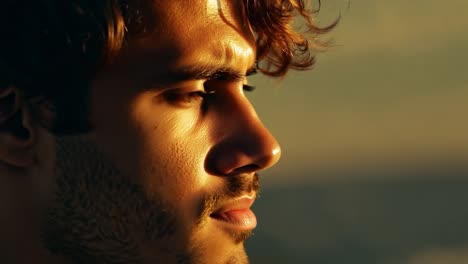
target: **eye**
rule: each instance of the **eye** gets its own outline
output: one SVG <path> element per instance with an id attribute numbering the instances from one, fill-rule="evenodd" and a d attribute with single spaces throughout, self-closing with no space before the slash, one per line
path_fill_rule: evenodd
<path id="1" fill-rule="evenodd" d="M 163 94 L 165 101 L 172 105 L 178 106 L 187 107 L 191 106 L 195 104 L 201 104 L 205 98 L 208 94 L 203 91 L 184 92 L 182 91 L 168 91 Z"/>
<path id="2" fill-rule="evenodd" d="M 249 92 L 250 92 L 254 91 L 256 87 L 251 85 L 243 84 L 243 90 Z"/>
<path id="3" fill-rule="evenodd" d="M 246 77 L 248 77 L 248 79 L 252 79 L 251 78 L 251 77 L 256 75 L 257 73 L 258 63 L 256 63 L 256 66 L 251 69 L 247 72 Z M 245 84 L 243 84 L 243 90 L 247 92 L 249 92 L 254 91 L 256 87 L 251 85 Z M 251 80 L 248 82 L 253 81 Z"/>

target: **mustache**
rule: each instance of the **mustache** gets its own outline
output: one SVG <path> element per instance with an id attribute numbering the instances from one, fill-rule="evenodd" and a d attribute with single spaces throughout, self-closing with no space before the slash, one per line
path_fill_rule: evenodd
<path id="1" fill-rule="evenodd" d="M 259 182 L 259 176 L 256 172 L 252 178 L 244 175 L 229 177 L 228 182 L 228 186 L 227 191 L 223 192 L 224 193 L 220 196 L 226 196 L 220 198 L 234 198 L 238 197 L 243 194 L 253 192 L 258 193 L 260 185 Z"/>
<path id="2" fill-rule="evenodd" d="M 226 187 L 213 193 L 207 194 L 203 199 L 200 204 L 199 209 L 199 218 L 202 222 L 204 218 L 205 219 L 218 208 L 221 202 L 231 199 L 237 198 L 244 194 L 255 192 L 255 195 L 258 196 L 260 189 L 259 176 L 256 172 L 253 177 L 246 175 L 240 175 L 232 176 L 228 177 L 228 183 Z"/>

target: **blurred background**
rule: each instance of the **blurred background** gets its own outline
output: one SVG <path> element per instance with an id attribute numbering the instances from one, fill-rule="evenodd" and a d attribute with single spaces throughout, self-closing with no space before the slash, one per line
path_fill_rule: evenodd
<path id="1" fill-rule="evenodd" d="M 318 20 L 322 26 L 328 24 L 341 14 L 339 26 L 326 38 L 332 39 L 335 46 L 325 53 L 318 54 L 316 67 L 310 72 L 293 72 L 282 82 L 259 76 L 250 80 L 258 89 L 249 95 L 263 121 L 281 143 L 283 155 L 277 166 L 262 173 L 262 193 L 254 208 L 260 223 L 255 234 L 246 245 L 253 264 L 293 263 L 342 264 L 468 264 L 468 10 L 468 1 L 464 0 L 350 0 L 322 0 L 322 7 Z"/>

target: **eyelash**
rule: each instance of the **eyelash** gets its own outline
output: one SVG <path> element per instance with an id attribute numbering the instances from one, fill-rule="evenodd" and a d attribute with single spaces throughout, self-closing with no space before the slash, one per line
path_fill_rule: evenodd
<path id="1" fill-rule="evenodd" d="M 192 104 L 199 100 L 205 100 L 209 97 L 215 93 L 216 92 L 194 91 L 196 92 L 183 93 L 173 92 L 169 92 L 165 94 L 165 98 L 169 103 L 176 104 L 187 105 L 187 106 Z M 249 92 L 253 91 L 255 90 L 255 86 L 247 85 L 248 84 L 243 84 L 243 90 Z"/>
<path id="2" fill-rule="evenodd" d="M 183 93 L 173 92 L 169 92 L 164 94 L 165 98 L 166 101 L 172 104 L 174 104 L 189 105 L 193 103 L 197 100 L 201 100 L 205 99 L 208 94 L 204 92 L 200 91 L 196 91 L 198 92 Z"/>
<path id="3" fill-rule="evenodd" d="M 251 85 L 243 84 L 243 90 L 249 92 L 250 92 L 254 91 L 256 87 Z"/>

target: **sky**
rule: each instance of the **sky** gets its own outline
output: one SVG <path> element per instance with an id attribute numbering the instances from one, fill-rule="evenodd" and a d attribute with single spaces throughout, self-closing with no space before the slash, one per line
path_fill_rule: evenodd
<path id="1" fill-rule="evenodd" d="M 319 24 L 325 25 L 341 14 L 341 20 L 337 28 L 327 36 L 335 45 L 327 51 L 317 55 L 317 63 L 311 72 L 291 72 L 287 78 L 281 82 L 260 76 L 254 77 L 251 81 L 257 88 L 250 97 L 264 123 L 278 139 L 282 147 L 282 158 L 278 165 L 264 173 L 263 183 L 267 185 L 312 183 L 323 180 L 323 171 L 374 167 L 419 166 L 468 162 L 468 50 L 468 18 L 468 0 L 412 0 L 355 0 L 324 0 L 318 20 Z M 337 173 L 336 180 L 349 176 Z M 391 172 L 384 177 L 392 177 Z"/>
<path id="2" fill-rule="evenodd" d="M 258 88 L 249 95 L 264 123 L 277 138 L 282 146 L 282 158 L 276 166 L 260 174 L 263 190 L 255 210 L 260 224 L 250 246 L 252 254 L 262 255 L 262 248 L 269 255 L 279 252 L 274 258 L 260 263 L 366 263 L 389 264 L 443 264 L 468 263 L 468 244 L 466 198 L 468 175 L 468 75 L 468 0 L 323 0 L 319 22 L 325 25 L 341 13 L 340 25 L 326 38 L 332 39 L 335 47 L 318 55 L 316 67 L 310 72 L 292 72 L 284 81 L 279 82 L 258 76 L 251 81 Z M 292 261 L 281 259 L 281 255 L 293 256 L 301 254 L 304 258 Z"/>

